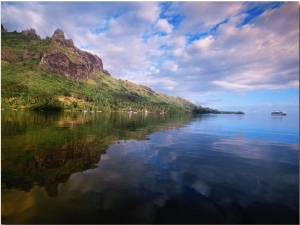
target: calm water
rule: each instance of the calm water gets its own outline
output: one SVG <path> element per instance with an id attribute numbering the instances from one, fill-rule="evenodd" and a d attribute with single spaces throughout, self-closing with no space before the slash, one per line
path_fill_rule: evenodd
<path id="1" fill-rule="evenodd" d="M 298 116 L 244 115 L 168 115 L 113 113 L 71 113 L 51 114 L 20 111 L 13 112 L 3 111 L 1 118 L 1 176 L 1 215 L 2 223 L 25 223 L 29 224 L 54 223 L 179 223 L 218 223 L 299 223 L 299 123 Z"/>

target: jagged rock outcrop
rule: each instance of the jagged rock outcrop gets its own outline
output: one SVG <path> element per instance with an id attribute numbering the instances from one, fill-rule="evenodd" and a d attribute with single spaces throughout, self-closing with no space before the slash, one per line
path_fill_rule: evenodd
<path id="1" fill-rule="evenodd" d="M 66 39 L 62 30 L 58 29 L 53 33 L 51 46 L 44 53 L 41 59 L 40 64 L 41 68 L 49 71 L 55 73 L 78 80 L 93 78 L 93 74 L 96 72 L 101 72 L 105 74 L 110 75 L 107 71 L 103 69 L 103 64 L 101 59 L 97 56 L 85 51 L 83 51 L 75 47 L 72 39 Z"/>
<path id="2" fill-rule="evenodd" d="M 69 48 L 73 48 L 75 47 L 72 39 L 65 39 L 63 31 L 59 29 L 56 29 L 56 30 L 53 35 L 52 38 L 52 42 L 55 43 L 60 44 L 58 45 L 64 46 Z"/>
<path id="3" fill-rule="evenodd" d="M 31 29 L 23 30 L 22 33 L 27 37 L 30 39 L 41 39 L 39 35 L 36 34 L 36 30 L 32 28 Z"/>

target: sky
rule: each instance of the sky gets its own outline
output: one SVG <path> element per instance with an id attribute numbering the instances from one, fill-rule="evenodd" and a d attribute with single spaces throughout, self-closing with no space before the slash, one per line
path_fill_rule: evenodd
<path id="1" fill-rule="evenodd" d="M 298 110 L 299 106 L 299 2 L 197 2 L 193 1 L 173 2 L 154 1 L 150 2 L 139 1 L 125 2 L 7 2 L 1 2 L 1 22 L 7 31 L 20 31 L 32 28 L 43 38 L 52 36 L 57 28 L 63 30 L 66 38 L 71 38 L 77 47 L 97 55 L 103 60 L 104 68 L 115 78 L 129 81 L 152 88 L 153 90 L 177 97 L 181 97 L 201 106 L 222 110 L 240 110 L 246 112 L 254 112 L 280 110 Z"/>

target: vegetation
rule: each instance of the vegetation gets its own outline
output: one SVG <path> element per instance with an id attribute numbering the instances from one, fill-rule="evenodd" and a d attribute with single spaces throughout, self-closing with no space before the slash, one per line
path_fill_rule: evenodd
<path id="1" fill-rule="evenodd" d="M 151 112 L 186 113 L 201 113 L 218 112 L 214 110 L 195 105 L 181 98 L 168 96 L 164 94 L 156 92 L 147 87 L 135 84 L 129 81 L 123 81 L 101 73 L 97 73 L 93 74 L 93 79 L 79 81 L 42 70 L 39 66 L 40 59 L 46 49 L 51 47 L 52 43 L 50 38 L 42 39 L 31 39 L 27 37 L 22 33 L 12 32 L 8 32 L 1 30 L 1 46 L 2 50 L 1 65 L 1 104 L 2 109 L 20 109 L 45 110 L 72 110 L 77 111 L 81 110 L 108 111 L 125 111 L 130 108 L 137 111 L 147 110 Z M 29 53 L 30 57 L 26 56 L 25 52 Z"/>
<path id="2" fill-rule="evenodd" d="M 195 115 L 187 114 L 168 114 L 164 115 L 156 114 L 141 114 L 130 115 L 125 112 L 121 113 L 107 112 L 96 114 L 91 113 L 73 112 L 54 113 L 50 112 L 32 112 L 23 110 L 18 112 L 5 110 L 1 115 L 2 131 L 2 147 L 1 152 L 2 168 L 2 186 L 9 188 L 19 188 L 23 190 L 28 191 L 37 184 L 45 187 L 49 195 L 53 197 L 57 195 L 59 183 L 66 182 L 71 174 L 93 168 L 99 161 L 110 145 L 117 141 L 123 143 L 130 139 L 141 140 L 146 140 L 148 134 L 161 131 L 180 128 L 193 119 Z"/>

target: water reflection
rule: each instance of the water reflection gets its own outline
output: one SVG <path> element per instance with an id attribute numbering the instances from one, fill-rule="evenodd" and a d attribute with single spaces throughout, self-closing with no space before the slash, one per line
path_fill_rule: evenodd
<path id="1" fill-rule="evenodd" d="M 101 155 L 106 153 L 107 147 L 116 140 L 120 140 L 125 141 L 129 139 L 134 139 L 143 140 L 147 139 L 147 134 L 162 130 L 179 127 L 188 122 L 192 118 L 189 116 L 179 118 L 173 117 L 164 118 L 153 115 L 135 115 L 130 118 L 127 114 L 115 113 L 87 114 L 83 113 L 40 113 L 24 111 L 14 112 L 4 112 L 2 114 L 2 154 L 1 158 L 2 168 L 2 186 L 6 188 L 18 188 L 27 192 L 36 185 L 44 186 L 49 196 L 53 197 L 58 195 L 58 184 L 67 182 L 71 174 L 95 168 L 95 164 L 101 159 Z M 164 122 L 169 125 L 162 126 Z"/>
<path id="2" fill-rule="evenodd" d="M 57 188 L 59 183 L 63 183 L 67 181 L 71 174 L 95 167 L 95 166 L 101 158 L 100 155 L 106 151 L 99 151 L 96 142 L 78 142 L 64 145 L 59 148 L 48 149 L 35 152 L 31 152 L 27 151 L 20 155 L 15 156 L 7 154 L 2 154 L 2 186 L 9 188 L 19 188 L 25 191 L 29 191 L 33 186 L 37 184 L 45 187 L 50 197 L 57 196 L 58 193 Z"/>
<path id="3" fill-rule="evenodd" d="M 248 139 L 240 135 L 223 135 L 215 131 L 215 124 L 210 131 L 211 122 L 204 117 L 160 115 L 155 116 L 150 114 L 146 117 L 141 114 L 129 115 L 125 113 L 95 114 L 78 114 L 46 115 L 52 122 L 48 123 L 44 115 L 37 115 L 37 119 L 22 117 L 18 120 L 15 114 L 5 118 L 4 124 L 15 124 L 18 128 L 10 128 L 13 135 L 6 130 L 2 140 L 2 222 L 7 223 L 78 223 L 167 223 L 171 224 L 208 223 L 299 223 L 299 146 L 294 143 L 265 140 Z"/>
<path id="4" fill-rule="evenodd" d="M 59 188 L 64 193 L 72 192 L 90 199 L 97 197 L 98 201 L 94 202 L 97 213 L 101 214 L 101 218 L 91 214 L 97 222 L 117 222 L 158 223 L 275 223 L 290 223 L 298 220 L 298 164 L 295 159 L 299 153 L 286 145 L 284 150 L 286 159 L 293 159 L 292 163 L 275 154 L 259 155 L 245 158 L 231 153 L 229 145 L 228 151 L 217 152 L 213 147 L 217 138 L 221 142 L 222 138 L 195 135 L 175 130 L 171 132 L 150 135 L 150 140 L 140 142 L 130 141 L 109 146 L 108 153 L 109 158 L 99 161 L 97 169 L 88 171 L 83 174 L 73 174 L 68 182 Z M 256 146 L 256 151 L 264 151 L 267 144 L 254 141 L 248 141 L 247 146 Z M 165 146 L 161 146 L 158 140 L 167 139 L 170 135 L 175 141 Z M 190 144 L 188 148 L 182 139 L 188 139 Z M 140 215 L 146 215 L 143 219 Z M 115 219 L 113 215 L 120 219 Z"/>

